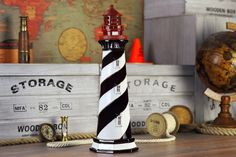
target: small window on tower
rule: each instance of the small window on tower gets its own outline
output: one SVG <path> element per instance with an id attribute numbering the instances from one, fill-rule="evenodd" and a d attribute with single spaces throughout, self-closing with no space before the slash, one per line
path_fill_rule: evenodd
<path id="1" fill-rule="evenodd" d="M 114 67 L 115 66 L 114 68 L 120 68 L 120 62 L 121 61 L 117 60 L 116 59 L 115 63 Z"/>
<path id="2" fill-rule="evenodd" d="M 120 85 L 117 85 L 115 89 L 115 94 L 120 94 L 121 92 Z"/>
<path id="3" fill-rule="evenodd" d="M 116 127 L 122 127 L 122 118 L 120 114 L 116 119 Z"/>
<path id="4" fill-rule="evenodd" d="M 112 35 L 119 35 L 118 31 L 112 31 Z"/>

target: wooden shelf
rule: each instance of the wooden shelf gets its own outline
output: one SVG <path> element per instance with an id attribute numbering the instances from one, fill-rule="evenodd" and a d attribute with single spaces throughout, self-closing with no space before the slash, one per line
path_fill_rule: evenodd
<path id="1" fill-rule="evenodd" d="M 193 133 L 182 133 L 177 135 L 177 139 L 173 142 L 159 143 L 153 143 L 143 144 L 137 143 L 139 150 L 138 152 L 132 153 L 119 154 L 116 156 L 129 157 L 141 157 L 145 156 L 150 157 L 177 157 L 175 156 L 182 157 L 202 157 L 206 156 L 223 157 L 235 156 L 236 150 L 236 138 L 231 136 L 221 136 L 205 135 Z M 112 154 L 99 154 L 89 151 L 89 147 L 92 145 L 85 145 L 73 147 L 63 148 L 47 148 L 43 142 L 39 144 L 30 144 L 24 145 L 10 146 L 0 147 L 0 157 L 26 157 L 24 156 L 31 157 L 49 157 L 47 156 L 54 157 L 66 157 L 64 156 L 73 157 L 85 157 L 107 156 L 105 157 L 115 156 Z"/>

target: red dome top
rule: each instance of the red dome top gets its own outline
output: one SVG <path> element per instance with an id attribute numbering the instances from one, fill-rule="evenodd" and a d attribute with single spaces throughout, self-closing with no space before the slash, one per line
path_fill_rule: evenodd
<path id="1" fill-rule="evenodd" d="M 102 27 L 103 34 L 104 35 L 100 37 L 100 40 L 126 40 L 127 38 L 127 36 L 123 35 L 123 31 L 124 29 L 122 24 L 121 23 L 121 17 L 122 15 L 115 9 L 114 8 L 112 4 L 104 14 L 103 13 L 104 19 L 104 23 Z"/>
<path id="2" fill-rule="evenodd" d="M 105 16 L 122 16 L 122 14 L 120 14 L 116 9 L 115 10 L 113 5 L 112 5 L 110 5 L 110 8 L 102 15 Z"/>

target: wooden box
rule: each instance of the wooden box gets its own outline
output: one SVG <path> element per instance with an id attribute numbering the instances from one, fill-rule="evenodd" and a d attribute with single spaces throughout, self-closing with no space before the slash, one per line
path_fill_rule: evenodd
<path id="1" fill-rule="evenodd" d="M 129 99 L 131 115 L 132 122 L 131 123 L 132 127 L 145 127 L 145 121 L 148 115 L 154 112 L 162 113 L 169 110 L 172 106 L 179 105 L 184 105 L 189 107 L 193 112 L 194 110 L 194 66 L 163 65 L 128 64 L 127 68 L 128 72 Z"/>
<path id="2" fill-rule="evenodd" d="M 16 137 L 27 136 L 38 133 L 38 125 L 47 122 L 54 124 L 56 128 L 60 128 L 59 124 L 60 116 L 70 116 L 69 123 L 70 131 L 81 132 L 90 132 L 96 130 L 97 104 L 99 89 L 99 68 L 98 64 L 33 64 L 28 65 L 12 64 L 0 65 L 0 81 L 1 87 L 0 96 L 0 128 L 1 126 L 0 137 Z"/>
<path id="3" fill-rule="evenodd" d="M 69 116 L 69 132 L 95 132 L 97 125 L 97 114 L 99 95 L 99 84 L 100 64 L 30 64 L 26 65 L 22 64 L 2 64 L 0 67 L 0 83 L 1 87 L 0 96 L 0 138 L 11 138 L 31 136 L 38 134 L 38 129 L 40 124 L 45 122 L 52 123 L 59 132 L 61 128 L 60 120 L 60 116 Z M 129 102 L 131 114 L 131 124 L 133 128 L 141 128 L 145 127 L 145 121 L 148 115 L 154 112 L 162 112 L 166 111 L 171 107 L 175 105 L 186 105 L 194 112 L 194 73 L 193 66 L 172 66 L 145 64 L 127 64 L 129 95 Z"/>
<path id="4" fill-rule="evenodd" d="M 18 41 L 16 40 L 6 40 L 2 42 L 0 42 L 0 63 L 18 63 Z M 30 47 L 30 63 L 33 63 L 33 49 L 32 51 L 33 46 L 31 42 Z"/>

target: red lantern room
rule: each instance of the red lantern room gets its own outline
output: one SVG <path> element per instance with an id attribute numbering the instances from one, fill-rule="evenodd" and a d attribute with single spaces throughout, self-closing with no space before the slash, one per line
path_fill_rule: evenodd
<path id="1" fill-rule="evenodd" d="M 122 16 L 118 11 L 114 9 L 113 5 L 111 5 L 109 9 L 103 14 L 104 18 L 104 23 L 102 27 L 103 35 L 100 39 L 101 40 L 126 40 L 127 38 L 128 37 L 122 34 L 124 29 L 123 25 L 121 23 L 121 16 Z"/>

